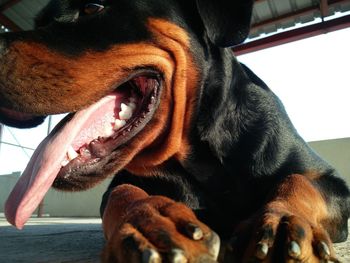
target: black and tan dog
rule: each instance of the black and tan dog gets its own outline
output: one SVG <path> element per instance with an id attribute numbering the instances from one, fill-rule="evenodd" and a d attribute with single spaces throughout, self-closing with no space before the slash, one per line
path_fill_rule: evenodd
<path id="1" fill-rule="evenodd" d="M 36 30 L 0 35 L 0 118 L 3 123 L 17 127 L 30 127 L 40 124 L 48 114 L 70 113 L 40 145 L 6 203 L 6 215 L 10 223 L 21 228 L 51 186 L 62 190 L 77 191 L 92 187 L 107 177 L 114 175 L 113 182 L 103 198 L 101 209 L 104 230 L 107 242 L 101 258 L 105 262 L 273 262 L 317 262 L 336 261 L 331 241 L 344 241 L 347 236 L 347 223 L 350 209 L 349 190 L 333 169 L 318 157 L 297 134 L 278 99 L 260 79 L 237 61 L 228 47 L 244 41 L 249 29 L 252 1 L 168 0 L 52 0 L 36 19 Z M 219 259 L 220 238 L 223 244 Z"/>

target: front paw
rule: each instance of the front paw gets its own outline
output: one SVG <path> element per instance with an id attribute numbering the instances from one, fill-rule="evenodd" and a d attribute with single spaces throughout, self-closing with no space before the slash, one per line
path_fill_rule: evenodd
<path id="1" fill-rule="evenodd" d="M 312 223 L 307 219 L 297 215 L 280 211 L 269 210 L 258 214 L 240 225 L 229 244 L 227 249 L 228 253 L 225 257 L 225 262 L 265 262 L 280 263 L 284 262 L 293 263 L 301 262 L 314 263 L 339 262 L 335 257 L 335 253 L 330 239 L 328 234 L 319 222 Z"/>
<path id="2" fill-rule="evenodd" d="M 151 196 L 136 202 L 130 206 L 120 225 L 118 226 L 113 235 L 107 243 L 102 254 L 102 262 L 135 263 L 147 263 L 170 262 L 168 263 L 203 262 L 212 263 L 216 261 L 219 252 L 220 242 L 218 235 L 212 231 L 205 225 L 198 220 L 191 209 L 180 203 L 177 203 L 165 197 L 157 196 Z"/>

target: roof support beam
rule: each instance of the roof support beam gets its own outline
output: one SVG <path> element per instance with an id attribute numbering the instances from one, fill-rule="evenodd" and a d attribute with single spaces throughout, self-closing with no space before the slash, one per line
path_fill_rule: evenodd
<path id="1" fill-rule="evenodd" d="M 331 20 L 322 22 L 308 26 L 292 30 L 277 34 L 261 39 L 242 44 L 233 48 L 234 53 L 237 55 L 241 55 L 280 45 L 299 40 L 323 34 L 350 27 L 350 14 L 345 16 Z"/>
<path id="2" fill-rule="evenodd" d="M 320 6 L 321 18 L 323 19 L 329 15 L 329 7 L 328 0 L 320 0 Z"/>

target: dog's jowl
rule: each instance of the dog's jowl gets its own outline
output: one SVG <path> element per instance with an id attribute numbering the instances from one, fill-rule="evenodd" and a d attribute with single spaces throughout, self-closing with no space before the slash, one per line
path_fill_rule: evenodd
<path id="1" fill-rule="evenodd" d="M 0 122 L 11 126 L 24 128 L 38 125 L 50 114 L 69 113 L 40 145 L 33 155 L 26 169 L 8 199 L 5 208 L 8 221 L 21 229 L 50 187 L 68 191 L 79 191 L 93 187 L 107 177 L 113 176 L 113 181 L 103 197 L 101 208 L 106 244 L 101 256 L 102 262 L 316 262 L 337 261 L 332 242 L 343 241 L 347 238 L 347 225 L 350 209 L 349 190 L 335 170 L 314 153 L 295 131 L 281 103 L 264 82 L 245 66 L 238 62 L 229 47 L 241 43 L 248 35 L 253 1 L 245 0 L 230 1 L 190 0 L 52 0 L 36 18 L 36 29 L 31 31 L 0 34 Z"/>

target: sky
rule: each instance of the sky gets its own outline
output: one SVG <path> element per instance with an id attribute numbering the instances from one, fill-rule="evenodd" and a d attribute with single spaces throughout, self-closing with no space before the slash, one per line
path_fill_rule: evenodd
<path id="1" fill-rule="evenodd" d="M 291 119 L 298 131 L 306 141 L 316 141 L 329 139 L 350 137 L 350 51 L 350 28 L 327 34 L 271 48 L 241 56 L 239 60 L 247 65 L 260 77 L 264 80 L 267 84 L 281 99 Z"/>
<path id="2" fill-rule="evenodd" d="M 244 55 L 237 58 L 249 67 L 261 78 L 265 81 L 268 85 L 280 98 L 297 130 L 306 141 L 314 141 L 350 137 L 350 43 L 350 28 L 330 33 Z M 0 144 L 0 175 L 23 170 L 28 162 L 33 150 L 26 150 L 6 144 Z M 21 130 L 5 127 L 2 142 L 17 144 L 34 149 L 46 135 L 48 130 L 48 120 L 44 124 L 35 129 Z M 60 120 L 63 116 L 54 116 L 52 126 Z"/>

